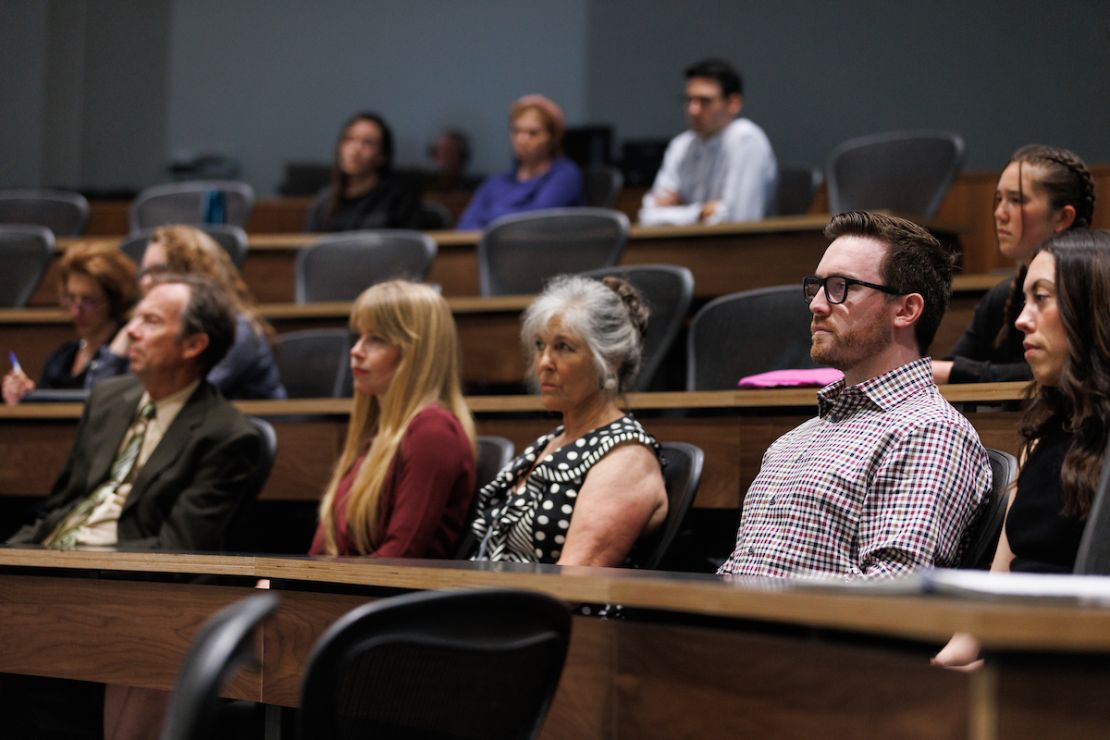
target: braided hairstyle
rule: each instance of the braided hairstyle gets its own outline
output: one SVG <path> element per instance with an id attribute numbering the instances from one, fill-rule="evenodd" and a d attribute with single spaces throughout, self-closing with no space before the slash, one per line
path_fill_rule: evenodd
<path id="1" fill-rule="evenodd" d="M 1070 204 L 1075 210 L 1075 218 L 1068 230 L 1075 228 L 1089 228 L 1093 217 L 1095 196 L 1093 180 L 1083 160 L 1070 150 L 1058 147 L 1034 144 L 1024 146 L 1015 151 L 1009 162 L 1018 164 L 1018 185 L 1023 197 L 1022 167 L 1027 164 L 1040 168 L 1040 176 L 1035 181 L 1035 188 L 1044 192 L 1054 212 Z M 996 348 L 1003 346 L 1011 335 L 1017 332 L 1014 324 L 1023 307 L 1023 286 L 1028 266 L 1022 265 L 1014 276 L 1005 305 L 1002 325 L 994 342 Z M 1024 234 L 1024 211 L 1023 207 L 1021 225 Z"/>

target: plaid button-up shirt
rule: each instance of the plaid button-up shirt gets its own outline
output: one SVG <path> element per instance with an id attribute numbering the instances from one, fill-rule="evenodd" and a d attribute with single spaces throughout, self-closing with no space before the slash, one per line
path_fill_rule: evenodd
<path id="1" fill-rule="evenodd" d="M 971 423 L 943 399 L 932 380 L 929 360 L 923 358 L 849 388 L 842 379 L 818 392 L 819 415 L 776 440 L 764 454 L 761 470 L 747 493 L 735 550 L 718 572 L 722 574 L 781 576 L 819 573 L 861 577 L 890 577 L 927 565 L 952 566 L 957 563 L 963 538 L 990 494 L 991 474 L 987 455 Z"/>

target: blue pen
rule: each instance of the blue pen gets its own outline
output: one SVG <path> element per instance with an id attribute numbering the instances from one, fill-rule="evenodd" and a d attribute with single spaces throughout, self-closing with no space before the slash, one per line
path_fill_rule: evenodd
<path id="1" fill-rule="evenodd" d="M 23 373 L 23 370 L 14 352 L 15 351 L 9 351 L 9 360 L 13 370 L 20 373 Z"/>

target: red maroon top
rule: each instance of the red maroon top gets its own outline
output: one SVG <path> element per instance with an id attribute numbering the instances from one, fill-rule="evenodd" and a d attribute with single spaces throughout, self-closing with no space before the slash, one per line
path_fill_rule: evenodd
<path id="1" fill-rule="evenodd" d="M 431 405 L 417 414 L 409 424 L 383 483 L 380 511 L 383 533 L 379 547 L 368 555 L 378 557 L 451 558 L 465 526 L 475 488 L 475 464 L 469 441 L 458 419 L 440 405 Z M 340 481 L 333 504 L 337 548 L 340 555 L 358 555 L 348 529 L 346 510 L 347 496 L 367 453 L 365 449 Z M 319 525 L 309 552 L 315 555 L 324 554 L 324 530 Z"/>

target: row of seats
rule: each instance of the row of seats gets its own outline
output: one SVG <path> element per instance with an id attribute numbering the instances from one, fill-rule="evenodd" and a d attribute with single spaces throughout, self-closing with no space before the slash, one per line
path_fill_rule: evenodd
<path id="1" fill-rule="evenodd" d="M 939 131 L 897 131 L 856 138 L 841 143 L 830 154 L 826 169 L 830 211 L 888 209 L 911 217 L 930 218 L 934 216 L 964 157 L 964 141 L 958 134 Z M 142 190 L 130 206 L 130 226 L 132 233 L 170 223 L 200 224 L 222 223 L 245 228 L 253 209 L 256 194 L 250 184 L 233 181 L 197 181 L 158 185 Z M 0 223 L 26 223 L 46 226 L 59 236 L 74 236 L 82 234 L 89 215 L 89 202 L 80 194 L 51 190 L 0 190 Z M 778 190 L 768 216 L 807 213 L 823 180 L 820 170 L 806 167 L 780 167 Z M 611 208 L 617 203 L 624 181 L 618 169 L 599 164 L 586 169 L 584 186 L 587 206 Z M 424 204 L 423 228 L 449 228 L 451 215 L 436 203 Z"/>

